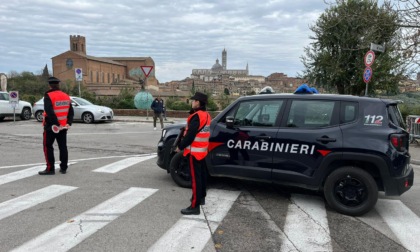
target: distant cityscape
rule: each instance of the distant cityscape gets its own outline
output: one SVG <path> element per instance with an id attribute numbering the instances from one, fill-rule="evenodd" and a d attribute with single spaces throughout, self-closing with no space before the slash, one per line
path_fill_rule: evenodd
<path id="1" fill-rule="evenodd" d="M 236 97 L 258 93 L 262 88 L 269 86 L 279 93 L 292 93 L 300 85 L 308 81 L 298 77 L 290 77 L 281 72 L 273 73 L 268 76 L 254 75 L 249 75 L 249 64 L 244 62 L 244 69 L 228 69 L 228 51 L 224 48 L 221 53 L 221 64 L 217 58 L 210 69 L 192 69 L 190 76 L 182 80 L 160 83 L 156 77 L 154 60 L 150 57 L 101 57 L 91 56 L 87 54 L 86 40 L 84 36 L 76 35 L 70 35 L 70 50 L 52 57 L 53 75 L 66 83 L 76 83 L 75 76 L 75 69 L 83 69 L 83 79 L 81 83 L 90 91 L 99 96 L 117 96 L 124 88 L 135 94 L 144 88 L 154 96 L 159 95 L 163 97 L 188 97 L 192 90 L 205 92 L 211 94 L 216 100 L 223 95 Z M 413 92 L 420 91 L 420 72 L 415 80 L 407 80 L 399 84 L 400 92 Z M 145 73 L 144 68 L 153 70 Z"/>

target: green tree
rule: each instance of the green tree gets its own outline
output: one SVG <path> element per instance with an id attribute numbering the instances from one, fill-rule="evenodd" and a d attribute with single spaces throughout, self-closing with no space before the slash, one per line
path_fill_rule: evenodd
<path id="1" fill-rule="evenodd" d="M 323 87 L 329 91 L 344 94 L 364 95 L 366 85 L 363 80 L 364 64 L 364 56 L 370 48 L 370 43 L 386 44 L 386 51 L 382 53 L 377 53 L 375 62 L 372 66 L 373 72 L 372 78 L 368 85 L 370 94 L 376 91 L 383 93 L 394 93 L 398 91 L 397 86 L 402 77 L 404 70 L 400 68 L 402 58 L 396 49 L 401 43 L 397 36 L 398 26 L 398 16 L 387 1 L 381 7 L 376 0 L 336 0 L 335 4 L 330 6 L 318 19 L 315 25 L 310 27 L 314 34 L 311 38 L 313 42 L 304 50 L 306 55 L 301 58 L 305 67 L 304 76 L 311 82 Z"/>

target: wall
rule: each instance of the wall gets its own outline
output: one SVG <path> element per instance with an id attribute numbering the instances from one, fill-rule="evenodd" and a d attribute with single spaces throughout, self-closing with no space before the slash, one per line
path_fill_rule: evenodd
<path id="1" fill-rule="evenodd" d="M 147 116 L 147 110 L 133 109 L 113 109 L 115 115 L 118 116 Z M 168 110 L 166 111 L 166 115 L 167 117 L 180 118 L 187 118 L 189 115 L 189 111 L 181 111 Z M 219 111 L 209 111 L 210 114 L 212 118 L 213 118 L 221 112 Z M 149 116 L 153 116 L 153 111 L 149 109 L 148 114 Z"/>

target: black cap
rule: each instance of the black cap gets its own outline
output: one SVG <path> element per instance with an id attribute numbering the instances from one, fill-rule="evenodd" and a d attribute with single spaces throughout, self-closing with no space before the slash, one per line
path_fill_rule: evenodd
<path id="1" fill-rule="evenodd" d="M 60 80 L 58 78 L 54 77 L 49 77 L 48 79 L 48 83 L 51 84 L 59 84 L 60 82 Z"/>
<path id="2" fill-rule="evenodd" d="M 207 104 L 208 98 L 206 94 L 200 92 L 196 92 L 193 97 L 192 97 L 189 99 L 201 101 L 202 102 L 206 104 Z"/>

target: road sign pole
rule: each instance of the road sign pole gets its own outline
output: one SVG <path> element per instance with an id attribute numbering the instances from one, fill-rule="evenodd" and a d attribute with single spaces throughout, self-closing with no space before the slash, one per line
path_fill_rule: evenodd
<path id="1" fill-rule="evenodd" d="M 78 87 L 79 97 L 81 97 L 81 92 L 80 81 L 78 81 Z"/>
<path id="2" fill-rule="evenodd" d="M 368 96 L 368 83 L 366 83 L 365 96 Z"/>

